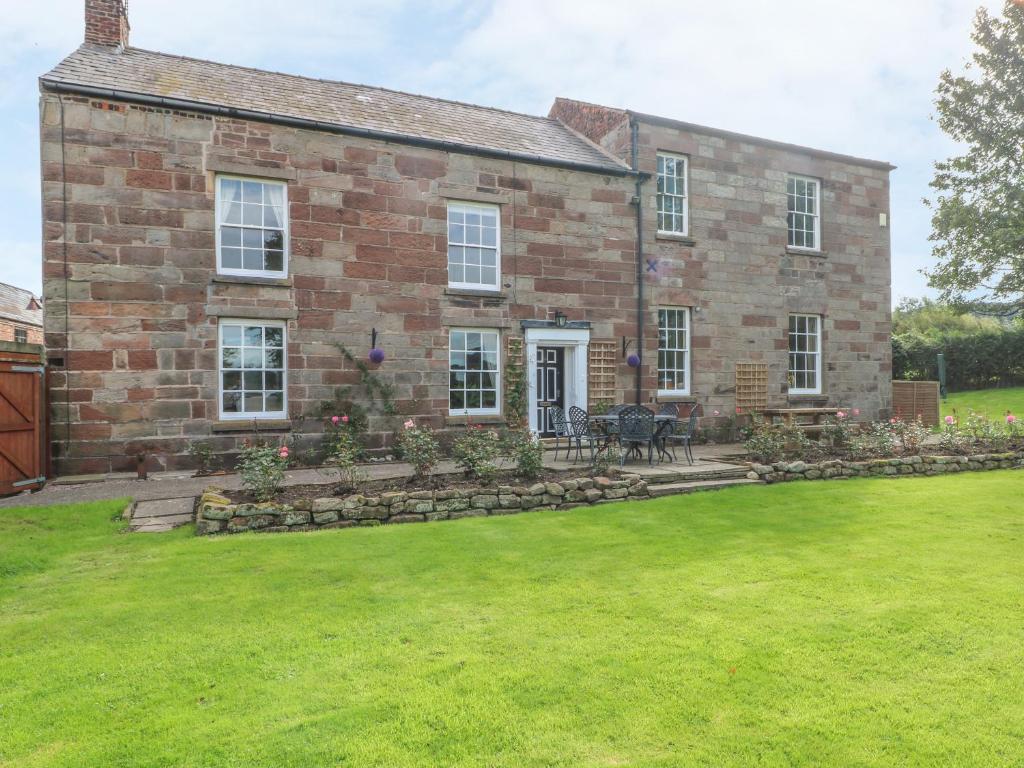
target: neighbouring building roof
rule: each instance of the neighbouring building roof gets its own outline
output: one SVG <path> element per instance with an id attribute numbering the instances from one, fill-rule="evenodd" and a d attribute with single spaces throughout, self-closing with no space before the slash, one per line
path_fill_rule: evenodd
<path id="1" fill-rule="evenodd" d="M 155 100 L 173 108 L 228 108 L 253 119 L 284 119 L 314 123 L 311 127 L 434 146 L 569 167 L 578 167 L 621 174 L 629 171 L 624 163 L 553 118 L 530 115 L 349 83 L 309 78 L 230 65 L 143 50 L 84 44 L 41 78 L 42 87 L 151 103 Z"/>
<path id="2" fill-rule="evenodd" d="M 0 319 L 8 320 L 20 324 L 31 326 L 42 327 L 43 323 L 41 300 L 30 291 L 0 282 Z"/>

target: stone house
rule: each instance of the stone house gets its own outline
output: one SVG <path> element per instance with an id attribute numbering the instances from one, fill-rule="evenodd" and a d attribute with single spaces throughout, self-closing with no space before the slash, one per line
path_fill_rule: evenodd
<path id="1" fill-rule="evenodd" d="M 24 343 L 43 345 L 43 316 L 41 300 L 31 292 L 5 283 L 0 283 L 0 342 Z"/>
<path id="2" fill-rule="evenodd" d="M 86 0 L 86 42 L 40 80 L 47 348 L 51 367 L 54 464 L 62 474 L 129 469 L 139 452 L 152 453 L 166 467 L 186 466 L 190 441 L 205 441 L 230 454 L 254 434 L 314 439 L 323 431 L 324 404 L 355 384 L 372 343 L 384 352 L 384 362 L 366 365 L 391 388 L 397 413 L 442 429 L 472 421 L 502 423 L 522 411 L 531 428 L 544 432 L 548 407 L 641 400 L 700 402 L 708 415 L 737 407 L 737 375 L 745 388 L 749 368 L 773 405 L 810 397 L 815 402 L 858 405 L 866 416 L 889 409 L 889 322 L 888 165 L 561 99 L 544 118 L 347 83 L 300 78 L 130 48 L 123 0 Z M 369 439 L 374 447 L 385 447 L 396 425 L 394 417 L 371 417 Z"/>

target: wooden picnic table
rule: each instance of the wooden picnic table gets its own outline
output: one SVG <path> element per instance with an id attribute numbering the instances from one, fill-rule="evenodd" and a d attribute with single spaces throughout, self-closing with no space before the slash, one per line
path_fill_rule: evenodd
<path id="1" fill-rule="evenodd" d="M 823 418 L 836 415 L 841 409 L 828 407 L 797 407 L 793 408 L 770 408 L 763 411 L 764 416 L 774 423 L 777 418 L 788 426 L 795 426 L 805 428 L 821 428 Z M 809 417 L 810 421 L 802 420 Z"/>

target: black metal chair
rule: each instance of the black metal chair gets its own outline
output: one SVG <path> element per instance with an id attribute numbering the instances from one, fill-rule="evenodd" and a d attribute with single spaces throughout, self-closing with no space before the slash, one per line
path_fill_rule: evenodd
<path id="1" fill-rule="evenodd" d="M 668 451 L 674 462 L 676 458 L 675 453 L 671 446 L 672 442 L 683 445 L 684 453 L 690 465 L 694 463 L 692 448 L 692 441 L 696 432 L 701 407 L 695 404 L 689 414 L 685 428 L 681 426 L 683 422 L 671 422 L 662 438 L 662 449 Z"/>
<path id="2" fill-rule="evenodd" d="M 564 410 L 559 406 L 550 406 L 548 410 L 550 417 L 555 439 L 555 458 L 558 458 L 560 438 L 564 437 L 567 438 L 567 453 L 566 460 L 568 460 L 572 447 L 572 431 Z"/>
<path id="3" fill-rule="evenodd" d="M 676 403 L 662 403 L 657 412 L 659 416 L 667 416 L 678 417 L 679 413 L 678 406 Z"/>
<path id="4" fill-rule="evenodd" d="M 576 444 L 576 462 L 582 457 L 582 449 L 585 444 L 590 452 L 591 463 L 593 463 L 596 455 L 596 446 L 598 439 L 592 432 L 588 412 L 576 406 L 572 406 L 569 411 L 569 419 L 572 431 L 571 438 Z"/>
<path id="5" fill-rule="evenodd" d="M 651 464 L 655 440 L 655 416 L 654 412 L 642 406 L 629 406 L 620 411 L 618 415 L 620 450 L 620 468 L 625 462 L 625 448 L 641 450 L 642 457 L 642 445 L 647 444 L 648 463 Z"/>
<path id="6" fill-rule="evenodd" d="M 617 420 L 606 420 L 601 423 L 605 434 L 605 444 L 606 446 L 618 440 L 618 421 Z M 609 407 L 605 415 L 611 417 L 617 417 L 620 412 L 628 406 L 620 404 Z"/>

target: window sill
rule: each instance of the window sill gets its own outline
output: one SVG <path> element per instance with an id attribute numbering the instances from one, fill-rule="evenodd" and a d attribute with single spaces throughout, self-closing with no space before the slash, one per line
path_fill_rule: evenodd
<path id="1" fill-rule="evenodd" d="M 792 401 L 804 402 L 813 401 L 818 401 L 827 402 L 828 396 L 822 393 L 787 393 L 787 400 Z"/>
<path id="2" fill-rule="evenodd" d="M 829 252 L 816 249 L 795 248 L 787 246 L 785 249 L 785 255 L 795 255 L 808 256 L 818 258 L 826 258 Z"/>
<path id="3" fill-rule="evenodd" d="M 447 287 L 444 292 L 445 295 L 463 297 L 475 297 L 484 298 L 507 299 L 507 295 L 505 291 L 498 289 Z"/>
<path id="4" fill-rule="evenodd" d="M 287 419 L 256 419 L 221 420 L 213 422 L 210 431 L 216 433 L 271 431 L 290 431 L 293 423 Z"/>
<path id="5" fill-rule="evenodd" d="M 658 392 L 656 396 L 656 401 L 660 403 L 695 403 L 696 399 L 694 395 L 678 393 Z"/>
<path id="6" fill-rule="evenodd" d="M 445 417 L 445 424 L 451 426 L 457 425 L 476 424 L 501 425 L 505 424 L 505 420 L 503 416 L 499 414 L 479 415 L 452 415 L 450 414 Z"/>
<path id="7" fill-rule="evenodd" d="M 683 245 L 691 247 L 696 246 L 696 242 L 691 236 L 675 233 L 657 231 L 655 237 L 656 240 L 670 241 L 679 243 Z"/>
<path id="8" fill-rule="evenodd" d="M 219 274 L 211 277 L 211 282 L 215 283 L 234 284 L 261 285 L 285 287 L 292 287 L 293 283 L 292 279 L 287 277 L 281 278 L 277 277 L 273 277 L 234 275 L 225 275 Z"/>

